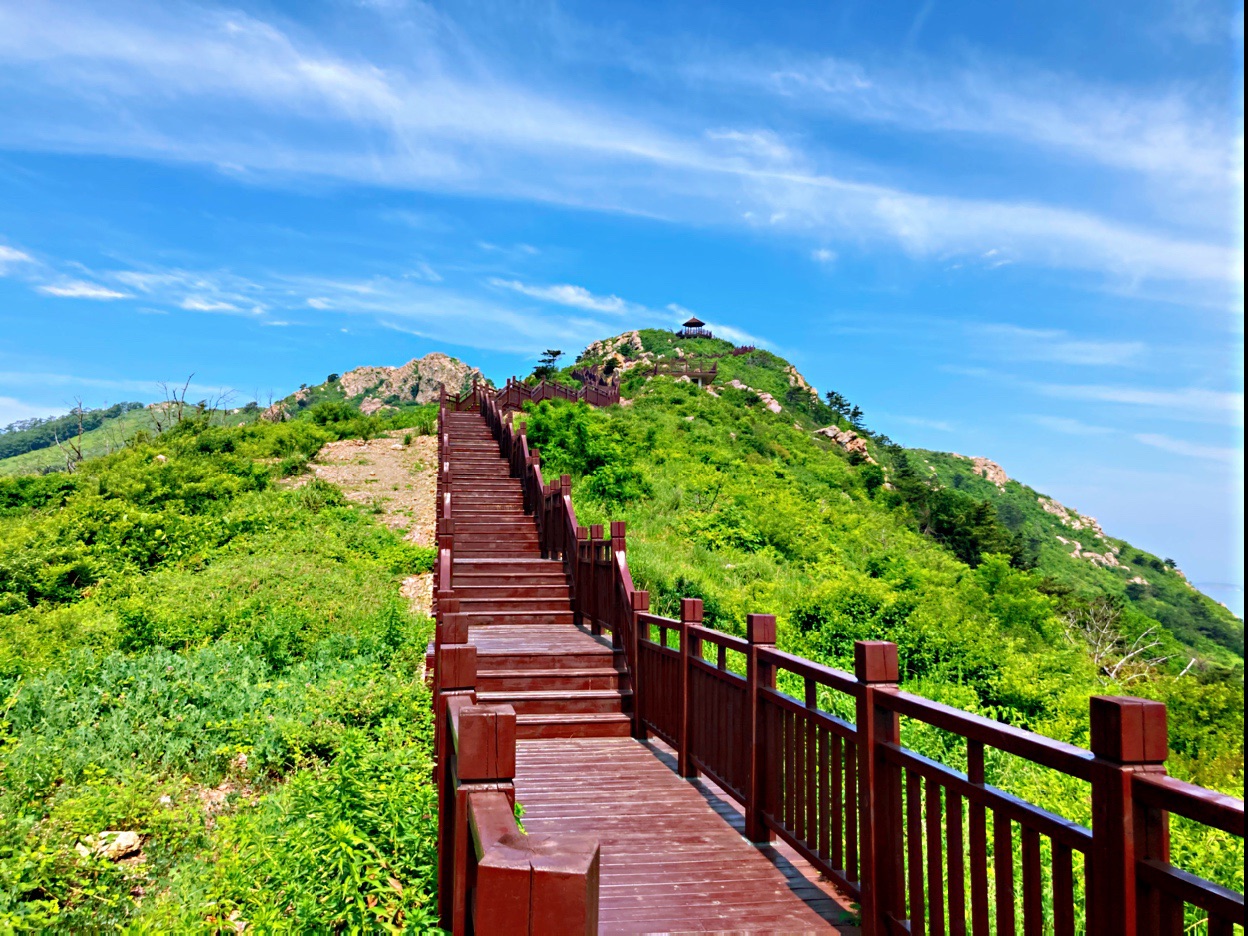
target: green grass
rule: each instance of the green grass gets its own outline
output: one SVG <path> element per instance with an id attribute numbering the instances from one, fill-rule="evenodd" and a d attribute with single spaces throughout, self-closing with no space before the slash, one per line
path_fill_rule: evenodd
<path id="1" fill-rule="evenodd" d="M 430 701 L 420 674 L 431 621 L 411 616 L 397 594 L 401 577 L 430 567 L 431 553 L 405 543 L 321 481 L 291 491 L 275 485 L 280 458 L 305 458 L 346 426 L 302 422 L 225 428 L 199 422 L 86 463 L 73 475 L 0 480 L 0 850 L 0 930 L 207 931 L 244 921 L 261 930 L 427 929 L 433 925 L 435 831 L 430 780 Z M 106 830 L 131 830 L 142 836 L 142 863 L 115 862 L 91 855 L 95 835 Z M 218 811 L 203 807 L 208 797 L 225 799 Z"/>

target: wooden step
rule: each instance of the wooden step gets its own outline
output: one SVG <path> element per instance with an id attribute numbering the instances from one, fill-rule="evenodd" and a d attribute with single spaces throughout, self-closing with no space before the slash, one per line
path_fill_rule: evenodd
<path id="1" fill-rule="evenodd" d="M 503 574 L 557 572 L 563 576 L 563 563 L 558 560 L 543 559 L 539 557 L 518 559 L 514 558 L 499 559 L 475 558 L 457 558 L 453 561 L 453 573 L 457 575 L 461 573 L 483 573 Z"/>
<path id="2" fill-rule="evenodd" d="M 514 611 L 462 612 L 454 617 L 467 623 L 470 627 L 476 625 L 509 626 L 565 624 L 573 625 L 573 614 L 571 610 L 566 611 L 542 611 L 536 612 Z M 445 615 L 449 619 L 453 615 Z"/>
<path id="3" fill-rule="evenodd" d="M 531 714 L 554 715 L 599 714 L 623 713 L 624 697 L 632 694 L 615 690 L 579 690 L 484 692 L 477 690 L 477 702 L 482 705 L 499 704 L 511 704 L 518 716 Z"/>
<path id="4" fill-rule="evenodd" d="M 585 671 L 593 670 L 602 672 L 617 671 L 622 664 L 623 654 L 608 647 L 601 647 L 596 649 L 580 648 L 572 650 L 538 651 L 489 651 L 478 648 L 478 676 L 500 672 L 512 672 Z"/>
<path id="5" fill-rule="evenodd" d="M 569 600 L 568 586 L 561 575 L 557 582 L 549 584 L 495 584 L 495 579 L 484 580 L 479 584 L 461 580 L 453 585 L 457 597 L 462 601 L 480 598 L 499 599 L 528 598 L 533 599 L 560 598 Z"/>
<path id="6" fill-rule="evenodd" d="M 508 574 L 454 574 L 452 586 L 456 591 L 481 587 L 490 587 L 506 590 L 538 588 L 560 588 L 565 590 L 568 586 L 566 576 L 563 572 L 553 572 L 540 574 L 534 573 Z"/>
<path id="7" fill-rule="evenodd" d="M 517 715 L 517 739 L 556 738 L 581 738 L 628 737 L 631 732 L 631 720 L 627 715 L 611 713 L 555 715 L 538 714 Z"/>
<path id="8" fill-rule="evenodd" d="M 461 613 L 479 613 L 489 611 L 516 613 L 524 611 L 540 612 L 553 611 L 571 611 L 571 602 L 566 592 L 563 596 L 545 597 L 526 597 L 504 598 L 475 596 L 469 589 L 456 590 L 455 597 L 459 600 Z"/>
<path id="9" fill-rule="evenodd" d="M 491 671 L 478 671 L 477 692 L 512 692 L 551 691 L 557 688 L 571 691 L 584 690 L 613 690 L 619 688 L 622 674 L 613 668 L 566 669 L 511 669 Z"/>

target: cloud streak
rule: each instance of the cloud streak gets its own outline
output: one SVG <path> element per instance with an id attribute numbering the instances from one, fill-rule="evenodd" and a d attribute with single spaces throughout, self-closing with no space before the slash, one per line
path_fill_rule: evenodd
<path id="1" fill-rule="evenodd" d="M 1000 250 L 1016 262 L 1088 272 L 1122 282 L 1181 281 L 1221 290 L 1242 279 L 1242 252 L 1221 243 L 1118 222 L 1087 212 L 1041 203 L 931 194 L 853 178 L 827 169 L 836 162 L 816 148 L 801 148 L 770 130 L 731 128 L 693 113 L 640 121 L 625 107 L 561 98 L 492 76 L 483 66 L 456 70 L 440 52 L 436 29 L 417 37 L 423 53 L 404 69 L 381 67 L 354 53 L 331 51 L 243 13 L 143 7 L 146 15 L 105 17 L 73 3 L 34 7 L 16 5 L 0 8 L 0 71 L 29 90 L 25 100 L 0 107 L 0 142 L 25 148 L 110 154 L 212 165 L 260 182 L 269 175 L 326 177 L 385 186 L 482 194 L 655 216 L 683 223 L 755 226 L 825 244 L 831 237 L 861 245 L 882 244 L 927 259 Z M 876 79 L 823 66 L 763 75 L 777 93 L 848 97 L 889 113 L 925 113 L 927 98 L 898 100 L 899 91 L 881 92 Z M 1035 99 L 992 99 L 980 83 L 970 83 L 971 116 L 937 115 L 928 118 L 941 127 L 998 123 Z M 1210 177 L 1224 171 L 1192 134 L 1176 132 L 1178 154 L 1167 162 L 1146 146 L 1121 145 L 1135 163 L 1199 164 Z M 1102 107 L 1064 131 L 1042 131 L 1062 140 L 1079 140 L 1106 115 Z M 215 120 L 186 122 L 178 115 L 207 108 Z M 1148 109 L 1126 123 L 1143 126 L 1158 113 Z M 1027 140 L 1042 134 L 1039 124 L 1018 130 Z M 128 116 L 123 127 L 113 118 L 120 109 Z"/>
<path id="2" fill-rule="evenodd" d="M 588 311 L 612 314 L 621 314 L 641 308 L 626 302 L 616 295 L 602 296 L 593 294 L 584 287 L 568 284 L 541 286 L 526 284 L 520 281 L 491 278 L 488 282 L 494 287 L 505 289 L 539 300 Z"/>
<path id="3" fill-rule="evenodd" d="M 46 295 L 62 298 L 94 300 L 95 301 L 109 301 L 128 298 L 127 294 L 96 283 L 78 280 L 51 284 L 45 284 L 38 287 L 38 291 Z"/>

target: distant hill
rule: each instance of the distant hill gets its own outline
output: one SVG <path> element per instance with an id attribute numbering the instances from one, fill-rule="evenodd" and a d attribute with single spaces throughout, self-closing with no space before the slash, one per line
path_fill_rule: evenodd
<path id="1" fill-rule="evenodd" d="M 65 415 L 20 420 L 0 429 L 0 460 L 27 453 L 50 448 L 81 432 L 90 432 L 109 422 L 120 418 L 130 411 L 142 408 L 143 404 L 135 402 L 122 402 L 106 408 L 81 410 L 76 409 Z"/>
<path id="2" fill-rule="evenodd" d="M 25 420 L 11 424 L 0 431 L 0 474 L 16 474 L 65 468 L 67 454 L 60 446 L 71 440 L 77 443 L 80 414 L 84 455 L 95 456 L 122 447 L 127 439 L 146 421 L 143 404 L 134 402 L 124 402 L 106 408 L 75 410 L 62 416 Z"/>
<path id="3" fill-rule="evenodd" d="M 172 405 L 163 402 L 154 404 L 124 403 L 105 408 L 84 410 L 82 416 L 83 435 L 78 439 L 78 415 L 76 411 L 59 417 L 13 424 L 0 433 L 0 476 L 64 471 L 75 447 L 80 446 L 83 458 L 93 458 L 123 449 L 138 433 L 157 434 L 176 420 L 164 411 Z M 212 411 L 210 418 L 214 424 L 249 422 L 258 418 L 261 409 L 253 403 L 241 408 Z M 195 405 L 185 404 L 186 413 L 200 412 Z"/>
<path id="4" fill-rule="evenodd" d="M 367 415 L 422 406 L 437 400 L 444 385 L 452 395 L 470 389 L 474 380 L 486 382 L 481 371 L 445 354 L 434 352 L 400 366 L 361 366 L 341 374 L 331 374 L 320 384 L 303 386 L 297 391 L 271 405 L 261 416 L 268 421 L 280 421 L 296 417 L 299 413 L 324 402 L 342 402 Z"/>

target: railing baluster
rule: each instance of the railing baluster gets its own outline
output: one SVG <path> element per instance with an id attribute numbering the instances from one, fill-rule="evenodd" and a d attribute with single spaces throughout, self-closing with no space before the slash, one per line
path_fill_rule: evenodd
<path id="1" fill-rule="evenodd" d="M 925 781 L 925 806 L 929 932 L 933 936 L 945 936 L 944 887 L 942 865 L 945 854 L 942 841 L 942 828 L 941 789 L 931 777 Z"/>
<path id="2" fill-rule="evenodd" d="M 986 812 L 983 806 L 973 802 L 969 806 L 969 854 L 970 862 L 972 925 L 974 936 L 989 936 L 989 891 L 987 865 L 987 837 Z M 967 740 L 967 776 L 970 783 L 982 785 L 985 781 L 984 746 L 980 741 Z"/>
<path id="3" fill-rule="evenodd" d="M 1021 832 L 1022 867 L 1023 887 L 1023 926 L 1024 936 L 1043 936 L 1043 906 L 1041 864 L 1041 845 L 1039 833 L 1023 825 Z"/>
<path id="4" fill-rule="evenodd" d="M 952 936 L 965 936 L 967 930 L 964 866 L 963 799 L 951 791 L 946 794 L 946 820 L 947 826 L 946 841 L 948 876 L 949 929 Z"/>
<path id="5" fill-rule="evenodd" d="M 1067 846 L 1055 841 L 1052 846 L 1052 877 L 1054 936 L 1074 936 L 1075 930 L 1074 895 L 1074 885 L 1072 861 L 1072 850 Z"/>
<path id="6" fill-rule="evenodd" d="M 996 884 L 997 936 L 1012 936 L 1015 932 L 1015 907 L 1012 821 L 994 809 L 993 814 L 993 839 L 994 845 L 993 858 Z"/>
<path id="7" fill-rule="evenodd" d="M 905 797 L 906 823 L 906 855 L 908 878 L 908 917 L 911 935 L 925 933 L 924 865 L 923 856 L 922 796 L 920 776 L 907 769 L 905 773 L 906 785 Z"/>

